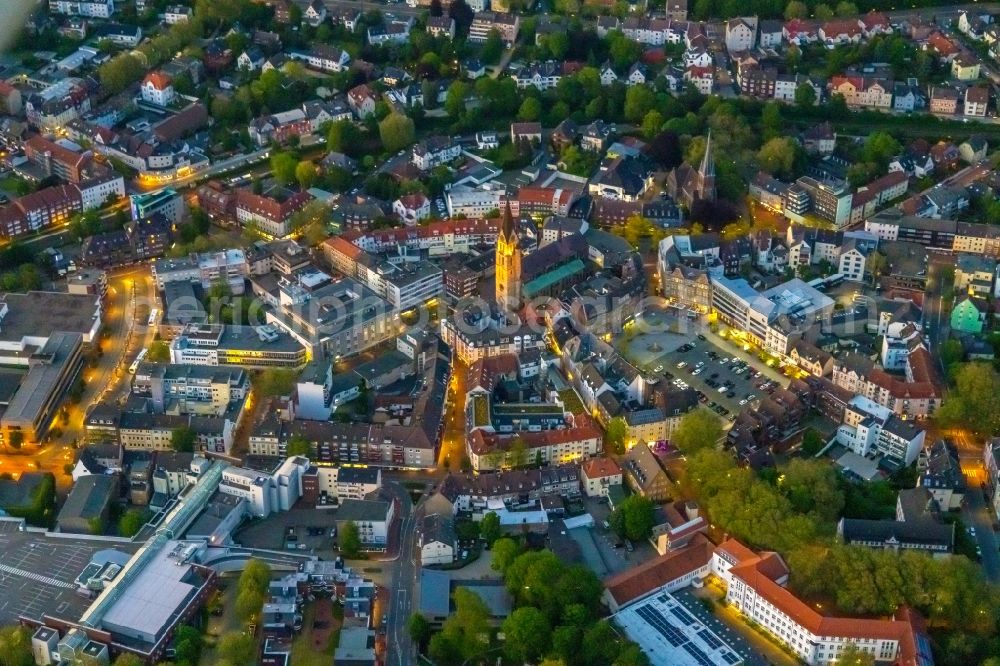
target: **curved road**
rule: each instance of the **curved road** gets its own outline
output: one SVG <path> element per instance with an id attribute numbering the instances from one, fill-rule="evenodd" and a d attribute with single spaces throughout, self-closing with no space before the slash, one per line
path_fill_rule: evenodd
<path id="1" fill-rule="evenodd" d="M 414 507 L 407 491 L 396 482 L 387 481 L 383 487 L 398 500 L 402 519 L 399 534 L 398 552 L 395 559 L 389 592 L 389 610 L 386 624 L 387 664 L 391 666 L 408 666 L 416 663 L 417 656 L 415 647 L 410 639 L 407 629 L 407 620 L 415 608 L 415 596 L 418 584 L 419 564 L 416 549 L 416 529 L 421 518 L 423 500 Z"/>

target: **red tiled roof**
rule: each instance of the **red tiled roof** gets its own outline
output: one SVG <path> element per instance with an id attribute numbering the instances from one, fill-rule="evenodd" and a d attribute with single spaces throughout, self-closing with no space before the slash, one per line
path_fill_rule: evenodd
<path id="1" fill-rule="evenodd" d="M 605 582 L 605 588 L 617 604 L 621 606 L 648 595 L 669 583 L 693 572 L 709 564 L 713 551 L 712 544 L 704 535 L 698 534 L 692 538 L 690 545 L 680 550 L 670 552 L 613 576 Z"/>
<path id="2" fill-rule="evenodd" d="M 777 568 L 774 562 L 776 555 L 768 554 L 763 557 L 755 557 L 730 568 L 730 575 L 739 578 L 754 590 L 758 596 L 764 599 L 791 619 L 814 635 L 824 637 L 894 640 L 899 642 L 900 652 L 898 663 L 909 664 L 916 662 L 916 639 L 914 634 L 923 630 L 923 621 L 913 621 L 913 612 L 908 609 L 901 609 L 902 620 L 887 619 L 847 618 L 829 617 L 822 615 L 774 580 L 773 573 L 788 573 L 783 564 Z"/>
<path id="3" fill-rule="evenodd" d="M 861 28 L 856 20 L 846 19 L 841 20 L 834 20 L 826 22 L 822 25 L 821 29 L 827 37 L 835 37 L 841 35 L 847 35 L 852 37 L 861 33 Z"/>
<path id="4" fill-rule="evenodd" d="M 143 85 L 148 83 L 158 90 L 164 90 L 171 86 L 171 78 L 166 74 L 160 71 L 155 71 L 150 73 L 144 78 Z"/>
<path id="5" fill-rule="evenodd" d="M 323 241 L 324 249 L 340 253 L 352 259 L 357 260 L 365 254 L 364 250 L 358 247 L 353 243 L 349 241 L 342 236 L 333 236 Z"/>
<path id="6" fill-rule="evenodd" d="M 285 221 L 293 214 L 305 206 L 313 197 L 307 192 L 298 192 L 282 202 L 271 197 L 255 194 L 249 190 L 238 190 L 236 197 L 236 208 L 250 211 L 255 214 L 260 215 L 274 222 L 280 223 Z"/>
<path id="7" fill-rule="evenodd" d="M 34 135 L 24 143 L 25 151 L 40 153 L 51 153 L 53 159 L 61 163 L 78 168 L 87 160 L 87 155 L 83 153 L 78 153 L 48 139 L 39 135 Z"/>
<path id="8" fill-rule="evenodd" d="M 619 466 L 613 459 L 605 457 L 597 457 L 589 459 L 583 463 L 582 468 L 584 474 L 591 479 L 609 477 L 622 474 L 622 470 Z"/>

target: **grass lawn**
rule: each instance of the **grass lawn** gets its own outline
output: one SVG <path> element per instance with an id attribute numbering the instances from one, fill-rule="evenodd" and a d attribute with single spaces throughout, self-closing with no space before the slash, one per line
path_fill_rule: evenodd
<path id="1" fill-rule="evenodd" d="M 343 608 L 338 604 L 334 604 L 329 598 L 322 598 L 306 606 L 303 613 L 303 630 L 294 640 L 292 646 L 291 666 L 329 666 L 339 641 L 339 631 L 343 617 Z M 324 627 L 313 628 L 317 621 L 328 623 Z"/>
<path id="2" fill-rule="evenodd" d="M 218 661 L 214 649 L 218 638 L 224 634 L 236 631 L 242 631 L 246 629 L 245 624 L 238 619 L 235 612 L 237 589 L 237 578 L 228 576 L 222 579 L 221 584 L 227 588 L 221 592 L 223 609 L 223 614 L 219 616 L 209 616 L 208 624 L 204 636 L 204 647 L 200 661 L 201 666 L 211 666 Z"/>

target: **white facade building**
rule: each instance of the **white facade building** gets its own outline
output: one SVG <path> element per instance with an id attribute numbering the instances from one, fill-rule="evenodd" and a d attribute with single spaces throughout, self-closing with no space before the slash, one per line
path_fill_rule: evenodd
<path id="1" fill-rule="evenodd" d="M 302 495 L 302 476 L 309 466 L 308 459 L 301 457 L 289 457 L 272 474 L 240 467 L 229 467 L 223 471 L 219 489 L 223 493 L 247 499 L 250 512 L 257 517 L 264 518 L 276 512 L 289 510 Z"/>

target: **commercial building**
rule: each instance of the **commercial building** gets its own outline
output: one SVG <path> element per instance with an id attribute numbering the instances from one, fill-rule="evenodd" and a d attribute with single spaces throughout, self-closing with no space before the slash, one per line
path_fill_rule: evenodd
<path id="1" fill-rule="evenodd" d="M 285 331 L 289 336 L 308 349 L 314 358 L 337 358 L 361 352 L 399 334 L 401 327 L 399 311 L 368 288 L 352 279 L 343 278 L 308 292 L 303 289 L 290 289 L 285 293 L 279 308 L 266 311 L 267 322 Z"/>
<path id="2" fill-rule="evenodd" d="M 139 365 L 135 374 L 132 387 L 133 393 L 150 397 L 156 412 L 176 412 L 188 414 L 209 414 L 221 417 L 232 405 L 242 403 L 248 395 L 250 386 L 249 375 L 245 370 L 237 367 L 155 363 L 145 362 Z"/>
<path id="3" fill-rule="evenodd" d="M 170 344 L 171 364 L 214 365 L 230 365 L 254 369 L 279 368 L 298 368 L 308 361 L 307 350 L 294 337 L 280 333 L 274 326 L 245 326 L 210 324 L 188 324 Z"/>
<path id="4" fill-rule="evenodd" d="M 162 215 L 175 224 L 180 224 L 186 219 L 187 209 L 184 199 L 177 191 L 168 188 L 156 192 L 145 194 L 135 194 L 130 196 L 130 206 L 133 221 L 147 218 L 157 213 Z"/>
<path id="5" fill-rule="evenodd" d="M 790 352 L 792 344 L 817 323 L 829 318 L 833 314 L 834 300 L 797 278 L 758 293 L 745 279 L 712 278 L 712 306 L 721 320 L 749 336 L 754 343 L 779 356 L 784 356 Z"/>
<path id="6" fill-rule="evenodd" d="M 389 529 L 395 515 L 395 503 L 379 500 L 363 500 L 349 499 L 342 503 L 337 510 L 336 519 L 338 534 L 342 534 L 347 523 L 352 523 L 357 527 L 362 545 L 365 550 L 379 551 L 387 549 Z"/>
<path id="7" fill-rule="evenodd" d="M 70 387 L 76 380 L 83 365 L 83 336 L 76 332 L 55 332 L 50 334 L 41 348 L 27 355 L 28 371 L 22 378 L 6 408 L 0 411 L 0 434 L 5 443 L 12 446 L 41 443 L 45 438 L 62 401 Z M 0 304 L 0 322 L 3 318 L 3 304 Z"/>
<path id="8" fill-rule="evenodd" d="M 349 499 L 362 499 L 381 489 L 381 471 L 378 467 L 324 466 L 312 467 L 304 476 L 304 495 L 309 496 L 308 487 L 313 486 L 316 503 L 321 505 L 334 502 L 339 503 Z"/>
<path id="9" fill-rule="evenodd" d="M 855 396 L 845 410 L 843 424 L 839 426 L 836 436 L 838 442 L 859 455 L 866 456 L 873 454 L 887 457 L 901 466 L 907 466 L 915 461 L 924 444 L 925 432 L 910 421 L 905 421 L 897 416 L 889 409 L 863 396 Z"/>
<path id="10" fill-rule="evenodd" d="M 224 250 L 197 254 L 178 259 L 166 258 L 158 259 L 152 262 L 151 270 L 158 289 L 163 290 L 167 284 L 178 282 L 188 282 L 200 285 L 207 290 L 219 282 L 224 282 L 231 292 L 236 295 L 242 294 L 245 288 L 244 281 L 249 272 L 249 266 L 245 252 L 237 247 Z"/>
<path id="11" fill-rule="evenodd" d="M 249 510 L 254 517 L 265 518 L 275 512 L 288 511 L 303 494 L 302 476 L 309 468 L 309 459 L 297 456 L 287 458 L 271 473 L 240 467 L 228 467 L 223 471 L 219 488 L 220 492 L 245 499 L 248 503 Z"/>

